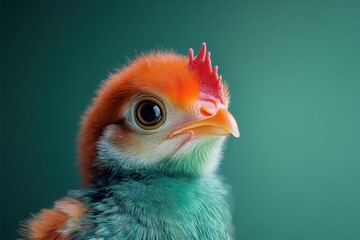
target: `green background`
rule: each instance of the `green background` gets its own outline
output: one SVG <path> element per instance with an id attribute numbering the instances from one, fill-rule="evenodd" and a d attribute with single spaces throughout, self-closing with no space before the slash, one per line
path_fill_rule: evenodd
<path id="1" fill-rule="evenodd" d="M 138 53 L 156 48 L 172 48 L 184 55 L 190 46 L 198 51 L 203 41 L 207 42 L 215 64 L 220 66 L 219 71 L 230 86 L 232 97 L 231 110 L 238 121 L 242 138 L 229 140 L 221 171 L 233 188 L 235 204 L 234 216 L 237 232 L 236 239 L 255 240 L 310 239 L 343 240 L 360 239 L 360 1 L 259 1 L 249 0 L 236 2 L 150 1 L 125 3 L 121 1 L 15 1 L 1 2 L 1 219 L 1 239 L 15 239 L 18 223 L 44 207 L 50 207 L 55 200 L 65 195 L 68 189 L 77 189 L 80 185 L 76 155 L 76 138 L 80 118 L 101 81 L 115 68 L 124 64 Z"/>

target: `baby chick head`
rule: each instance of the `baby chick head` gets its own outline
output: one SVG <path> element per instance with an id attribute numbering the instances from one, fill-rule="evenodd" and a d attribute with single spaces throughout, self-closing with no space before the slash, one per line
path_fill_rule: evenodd
<path id="1" fill-rule="evenodd" d="M 210 53 L 206 49 L 204 42 L 201 50 L 196 59 L 191 48 L 188 58 L 171 52 L 154 52 L 138 57 L 127 66 L 111 76 L 103 84 L 84 118 L 80 135 L 80 160 L 83 176 L 86 184 L 90 183 L 106 170 L 114 173 L 119 172 L 153 171 L 176 176 L 195 176 L 214 172 L 221 157 L 222 147 L 226 136 L 231 134 L 238 138 L 239 132 L 236 121 L 228 110 L 229 96 L 227 88 L 218 74 L 218 67 L 211 67 Z"/>

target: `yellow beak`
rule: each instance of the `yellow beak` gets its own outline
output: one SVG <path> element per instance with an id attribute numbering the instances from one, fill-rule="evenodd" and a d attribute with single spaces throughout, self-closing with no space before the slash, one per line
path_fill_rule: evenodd
<path id="1" fill-rule="evenodd" d="M 225 108 L 219 108 L 215 115 L 205 119 L 195 122 L 190 123 L 175 130 L 169 135 L 170 138 L 177 135 L 188 133 L 193 137 L 197 137 L 206 135 L 225 136 L 232 134 L 235 137 L 239 137 L 240 133 L 235 119 L 231 113 Z"/>

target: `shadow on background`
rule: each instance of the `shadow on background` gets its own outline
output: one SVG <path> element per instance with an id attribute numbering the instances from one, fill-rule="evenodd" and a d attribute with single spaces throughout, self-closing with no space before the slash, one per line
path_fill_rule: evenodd
<path id="1" fill-rule="evenodd" d="M 14 239 L 19 222 L 42 208 L 51 206 L 55 200 L 65 195 L 68 189 L 79 189 L 80 183 L 76 161 L 76 139 L 80 118 L 99 84 L 112 71 L 140 52 L 158 48 L 171 48 L 185 55 L 189 47 L 199 49 L 202 41 L 206 41 L 215 65 L 219 65 L 219 71 L 229 84 L 232 97 L 231 109 L 238 121 L 242 136 L 238 139 L 230 138 L 221 171 L 233 188 L 235 209 L 234 214 L 237 238 L 249 240 L 360 239 L 360 14 L 360 1 L 252 1 L 248 0 L 230 4 L 217 2 L 195 3 L 188 1 L 141 2 L 123 3 L 119 1 L 73 1 L 69 3 L 44 1 L 35 3 L 28 1 L 1 2 L 1 229 L 1 239 Z"/>

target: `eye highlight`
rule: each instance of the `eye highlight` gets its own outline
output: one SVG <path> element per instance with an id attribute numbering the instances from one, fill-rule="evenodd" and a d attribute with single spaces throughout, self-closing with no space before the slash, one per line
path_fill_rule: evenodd
<path id="1" fill-rule="evenodd" d="M 156 97 L 152 96 L 143 96 L 139 98 L 137 103 L 135 107 L 134 114 L 136 123 L 142 128 L 148 130 L 156 129 L 157 128 L 161 126 L 165 121 L 165 116 L 166 114 L 164 105 L 160 99 Z"/>

